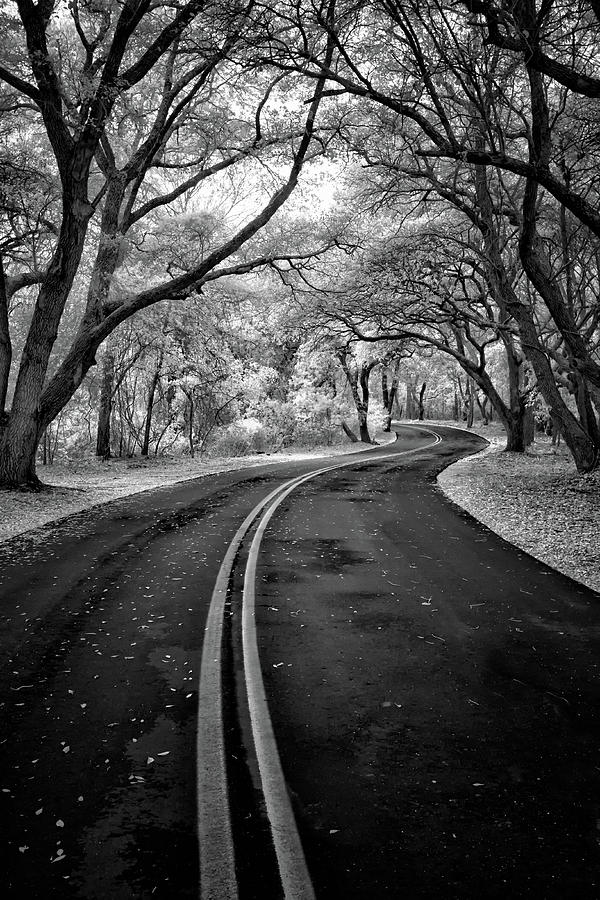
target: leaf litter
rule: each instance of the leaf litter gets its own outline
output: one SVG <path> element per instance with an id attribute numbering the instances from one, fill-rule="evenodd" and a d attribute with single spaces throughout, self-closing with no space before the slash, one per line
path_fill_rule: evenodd
<path id="1" fill-rule="evenodd" d="M 600 592 L 600 555 L 598 551 L 598 536 L 600 532 L 600 471 L 582 475 L 578 474 L 568 452 L 562 449 L 554 453 L 549 442 L 538 439 L 531 452 L 525 454 L 502 451 L 503 441 L 493 437 L 491 446 L 476 456 L 466 458 L 452 465 L 438 476 L 438 484 L 448 497 L 500 536 L 550 566 L 595 590 Z"/>

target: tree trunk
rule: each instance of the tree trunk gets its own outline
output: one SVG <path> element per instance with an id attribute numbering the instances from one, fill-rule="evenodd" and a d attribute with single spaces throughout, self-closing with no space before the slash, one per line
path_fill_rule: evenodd
<path id="1" fill-rule="evenodd" d="M 359 412 L 359 429 L 360 441 L 366 443 L 371 444 L 372 440 L 370 435 L 366 418 L 366 415 L 362 416 Z"/>
<path id="2" fill-rule="evenodd" d="M 391 429 L 391 421 L 392 417 L 391 412 L 391 406 L 389 396 L 387 372 L 384 366 L 381 376 L 382 398 L 384 416 L 383 427 L 384 432 L 389 433 Z"/>
<path id="3" fill-rule="evenodd" d="M 360 438 L 362 442 L 371 444 L 372 442 L 368 427 L 368 414 L 370 394 L 369 387 L 369 383 L 370 375 L 375 363 L 363 363 L 360 369 L 359 380 L 362 397 L 360 401 L 357 405 Z"/>
<path id="4" fill-rule="evenodd" d="M 425 417 L 424 406 L 424 397 L 426 389 L 426 382 L 423 382 L 419 394 L 418 403 L 419 417 L 418 415 L 419 421 L 423 421 Z"/>
<path id="5" fill-rule="evenodd" d="M 521 453 L 525 450 L 524 427 L 524 422 L 523 415 L 519 416 L 511 415 L 504 425 L 507 439 L 505 450 L 509 452 L 517 452 Z"/>
<path id="6" fill-rule="evenodd" d="M 573 392 L 581 423 L 583 427 L 600 451 L 600 433 L 588 385 L 583 377 L 576 371 L 571 374 L 570 380 L 573 385 Z"/>
<path id="7" fill-rule="evenodd" d="M 111 455 L 111 432 L 110 425 L 111 421 L 114 374 L 114 354 L 107 348 L 104 353 L 97 428 L 96 447 L 96 455 L 105 460 L 109 459 Z"/>
<path id="8" fill-rule="evenodd" d="M 8 295 L 2 258 L 0 254 L 0 429 L 3 425 L 6 415 L 5 409 L 12 359 L 12 346 L 9 327 L 8 314 Z"/>
<path id="9" fill-rule="evenodd" d="M 341 422 L 341 426 L 344 432 L 351 442 L 357 443 L 360 441 L 356 435 L 343 419 Z"/>
<path id="10" fill-rule="evenodd" d="M 488 405 L 488 401 L 487 397 L 484 397 L 483 401 L 480 400 L 478 394 L 476 393 L 475 397 L 478 408 L 479 408 L 482 419 L 483 426 L 488 426 L 489 424 Z"/>
<path id="11" fill-rule="evenodd" d="M 36 474 L 36 461 L 37 449 L 40 438 L 35 427 L 35 420 L 30 416 L 25 417 L 15 417 L 10 419 L 10 431 L 8 426 L 0 427 L 0 484 L 9 487 L 28 487 L 36 490 L 41 488 L 41 483 Z"/>
<path id="12" fill-rule="evenodd" d="M 162 355 L 154 373 L 149 388 L 146 409 L 143 440 L 142 442 L 141 455 L 147 457 L 149 453 L 149 448 L 151 429 L 152 417 L 154 406 L 156 392 L 160 378 L 160 366 L 162 362 Z"/>
<path id="13" fill-rule="evenodd" d="M 415 419 L 416 399 L 415 382 L 407 378 L 405 383 L 406 391 L 405 415 L 408 420 Z"/>
<path id="14" fill-rule="evenodd" d="M 377 362 L 362 363 L 359 371 L 356 362 L 347 349 L 338 352 L 338 358 L 348 381 L 357 413 L 360 441 L 367 443 L 372 443 L 368 428 L 369 386 L 370 374 Z"/>
<path id="15" fill-rule="evenodd" d="M 467 381 L 465 393 L 466 421 L 466 426 L 469 430 L 473 427 L 474 419 L 474 388 L 472 380 L 470 376 L 467 376 Z"/>
<path id="16" fill-rule="evenodd" d="M 559 447 L 561 443 L 561 430 L 560 423 L 553 419 L 551 421 L 551 446 Z"/>
<path id="17" fill-rule="evenodd" d="M 195 454 L 193 426 L 194 422 L 194 409 L 193 394 L 188 395 L 189 403 L 189 411 L 188 434 L 188 439 L 190 452 L 190 456 L 193 460 Z"/>
<path id="18" fill-rule="evenodd" d="M 388 374 L 385 366 L 382 371 L 382 396 L 384 416 L 383 427 L 383 431 L 388 434 L 391 430 L 391 424 L 394 405 L 397 400 L 398 380 L 399 376 L 400 360 L 396 360 L 392 376 L 391 384 L 388 385 Z"/>
<path id="19" fill-rule="evenodd" d="M 525 404 L 523 419 L 523 441 L 525 448 L 529 447 L 534 443 L 535 431 L 535 425 L 533 411 L 531 407 Z"/>
<path id="20" fill-rule="evenodd" d="M 549 408 L 552 419 L 557 421 L 579 472 L 588 472 L 596 468 L 600 461 L 600 454 L 590 437 L 564 402 L 557 385 L 548 358 L 540 341 L 530 308 L 522 303 L 514 291 L 504 265 L 494 222 L 493 208 L 488 186 L 486 166 L 476 166 L 476 185 L 479 208 L 481 214 L 480 225 L 487 257 L 487 278 L 495 296 L 500 298 L 518 326 L 523 350 L 534 371 L 539 389 Z M 528 183 L 525 188 L 528 196 L 522 205 L 529 215 L 533 215 L 531 191 L 535 192 L 535 186 Z"/>
<path id="21" fill-rule="evenodd" d="M 39 292 L 23 349 L 10 413 L 6 417 L 0 436 L 0 483 L 8 486 L 17 484 L 37 488 L 40 483 L 35 471 L 37 449 L 44 430 L 52 419 L 43 422 L 40 415 L 40 397 L 47 374 L 49 360 L 55 343 L 63 311 L 81 259 L 88 222 L 93 210 L 85 195 L 85 186 L 79 185 L 76 192 L 71 184 L 64 189 L 62 209 L 62 225 L 54 254 Z"/>

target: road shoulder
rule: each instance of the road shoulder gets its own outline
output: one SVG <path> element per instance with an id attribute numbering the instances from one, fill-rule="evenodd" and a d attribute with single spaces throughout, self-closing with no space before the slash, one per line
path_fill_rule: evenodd
<path id="1" fill-rule="evenodd" d="M 452 464 L 438 476 L 438 486 L 448 498 L 506 540 L 560 572 L 595 590 L 600 592 L 600 557 L 598 536 L 600 532 L 600 472 L 579 476 L 566 454 L 551 454 L 547 445 L 538 445 L 538 451 L 530 454 L 509 453 L 502 450 L 503 442 L 497 438 L 491 438 L 490 446 L 480 453 Z"/>

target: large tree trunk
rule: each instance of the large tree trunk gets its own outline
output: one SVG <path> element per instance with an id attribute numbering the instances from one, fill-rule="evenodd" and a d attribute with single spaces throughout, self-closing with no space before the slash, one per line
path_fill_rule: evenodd
<path id="1" fill-rule="evenodd" d="M 505 450 L 509 452 L 516 452 L 523 453 L 525 449 L 524 432 L 524 420 L 523 415 L 519 416 L 511 415 L 504 424 L 506 435 L 506 445 Z"/>
<path id="2" fill-rule="evenodd" d="M 66 190 L 63 199 L 63 218 L 57 246 L 38 295 L 22 354 L 10 413 L 5 418 L 7 423 L 1 427 L 0 444 L 0 484 L 11 485 L 19 484 L 37 487 L 40 483 L 35 473 L 35 462 L 38 445 L 44 430 L 51 419 L 45 422 L 40 420 L 40 397 L 46 377 L 50 355 L 53 349 L 64 307 L 75 277 L 81 256 L 89 219 L 93 211 L 83 192 L 80 197 Z"/>
<path id="3" fill-rule="evenodd" d="M 6 426 L 0 428 L 0 483 L 8 487 L 27 487 L 38 489 L 42 486 L 36 474 L 36 455 L 40 437 L 35 426 L 35 418 L 31 416 L 10 417 L 10 429 Z"/>

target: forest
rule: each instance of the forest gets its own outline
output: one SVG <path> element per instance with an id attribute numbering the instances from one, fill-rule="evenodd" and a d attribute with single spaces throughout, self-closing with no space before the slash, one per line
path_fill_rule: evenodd
<path id="1" fill-rule="evenodd" d="M 375 430 L 389 430 L 392 418 L 451 420 L 469 428 L 475 419 L 502 425 L 508 451 L 525 452 L 537 430 L 564 442 L 580 474 L 600 466 L 600 226 L 598 164 L 600 5 L 596 0 L 398 0 L 309 2 L 236 0 L 3 0 L 0 21 L 0 487 L 39 488 L 41 467 L 57 459 L 251 453 L 371 439 Z"/>

